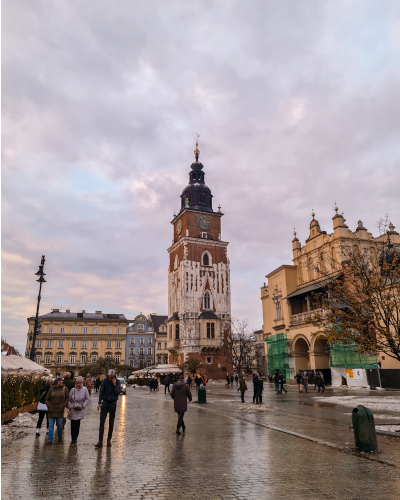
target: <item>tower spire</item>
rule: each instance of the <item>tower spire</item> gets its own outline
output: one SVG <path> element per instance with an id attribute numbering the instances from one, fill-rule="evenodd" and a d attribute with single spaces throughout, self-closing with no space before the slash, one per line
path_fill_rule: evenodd
<path id="1" fill-rule="evenodd" d="M 200 136 L 197 132 L 196 146 L 196 150 L 195 148 L 194 153 L 196 160 L 197 163 L 198 161 L 200 152 L 198 148 L 198 140 Z"/>

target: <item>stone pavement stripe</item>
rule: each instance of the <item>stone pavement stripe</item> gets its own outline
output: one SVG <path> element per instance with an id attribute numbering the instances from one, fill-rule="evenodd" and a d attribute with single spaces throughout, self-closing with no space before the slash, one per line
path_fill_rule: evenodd
<path id="1" fill-rule="evenodd" d="M 271 425 L 258 422 L 242 417 L 229 415 L 206 407 L 199 404 L 196 408 L 206 411 L 228 418 L 236 420 L 240 420 L 262 427 L 286 434 L 313 442 L 317 444 L 329 447 L 345 453 L 349 453 L 346 449 L 338 445 L 309 436 L 292 431 L 276 427 Z M 350 453 L 351 454 L 360 458 L 369 460 L 396 468 L 400 468 L 399 464 L 386 459 L 382 460 L 373 455 L 364 454 Z M 173 403 L 173 401 L 157 398 L 150 396 L 141 396 L 135 395 L 135 397 Z M 189 405 L 188 408 L 194 408 L 193 406 Z"/>

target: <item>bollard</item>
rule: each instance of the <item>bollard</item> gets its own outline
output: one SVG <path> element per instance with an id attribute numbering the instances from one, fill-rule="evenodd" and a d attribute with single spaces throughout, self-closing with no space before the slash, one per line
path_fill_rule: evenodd
<path id="1" fill-rule="evenodd" d="M 198 390 L 198 403 L 206 403 L 206 387 L 202 386 L 200 386 Z"/>
<path id="2" fill-rule="evenodd" d="M 357 406 L 359 407 L 353 409 L 352 416 L 352 420 L 354 432 L 355 445 L 357 450 L 367 452 L 378 451 L 377 441 L 373 413 L 367 408 L 361 405 Z"/>

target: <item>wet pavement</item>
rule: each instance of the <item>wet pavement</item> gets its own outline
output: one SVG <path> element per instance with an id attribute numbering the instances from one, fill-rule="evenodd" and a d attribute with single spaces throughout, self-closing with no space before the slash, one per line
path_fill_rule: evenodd
<path id="1" fill-rule="evenodd" d="M 381 453 L 374 454 L 381 463 L 352 454 L 351 408 L 330 403 L 331 396 L 354 394 L 347 391 L 326 391 L 321 402 L 313 398 L 319 394 L 299 394 L 291 387 L 288 395 L 277 396 L 271 387 L 266 387 L 263 398 L 265 405 L 256 409 L 251 403 L 242 405 L 236 387 L 228 389 L 218 384 L 210 384 L 207 391 L 207 405 L 190 404 L 185 420 L 188 431 L 180 436 L 175 435 L 176 419 L 171 398 L 161 392 L 150 394 L 147 389 L 128 388 L 127 395 L 120 397 L 112 447 L 98 450 L 93 447 L 98 438 L 99 414 L 96 410 L 96 399 L 94 394 L 82 424 L 77 446 L 70 443 L 70 425 L 68 421 L 63 442 L 47 446 L 45 435 L 35 439 L 33 428 L 30 435 L 2 445 L 2 498 L 79 499 L 195 499 L 292 499 L 335 499 L 366 500 L 381 497 L 390 500 L 398 500 L 400 488 L 400 439 L 379 436 L 378 441 Z M 393 418 L 400 414 L 380 409 L 379 414 Z M 399 398 L 397 392 L 389 397 Z M 383 397 L 375 392 L 372 397 Z M 280 431 L 265 427 L 277 427 Z M 371 394 L 367 390 L 362 396 Z"/>

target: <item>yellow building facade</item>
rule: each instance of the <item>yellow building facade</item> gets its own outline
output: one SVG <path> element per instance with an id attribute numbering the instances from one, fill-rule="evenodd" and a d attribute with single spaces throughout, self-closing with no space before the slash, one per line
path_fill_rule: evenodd
<path id="1" fill-rule="evenodd" d="M 69 310 L 63 312 L 58 309 L 53 309 L 51 313 L 40 316 L 41 324 L 41 331 L 36 338 L 36 362 L 41 365 L 51 370 L 54 375 L 69 369 L 73 370 L 75 374 L 79 373 L 79 369 L 88 364 L 94 364 L 100 356 L 104 358 L 111 357 L 125 364 L 126 331 L 127 320 L 124 314 L 103 314 L 101 310 L 94 313 L 88 313 L 84 310 L 79 313 L 74 313 Z M 29 357 L 32 345 L 35 317 L 26 318 L 29 326 L 27 338 L 26 356 Z"/>
<path id="2" fill-rule="evenodd" d="M 293 379 L 295 373 L 299 370 L 320 370 L 329 378 L 330 366 L 353 365 L 359 363 L 362 367 L 380 363 L 381 368 L 400 369 L 400 363 L 381 352 L 376 356 L 359 356 L 357 352 L 352 352 L 333 348 L 327 345 L 325 333 L 316 331 L 316 327 L 307 323 L 306 320 L 317 313 L 323 316 L 329 312 L 312 303 L 312 293 L 320 291 L 327 281 L 336 275 L 340 266 L 341 253 L 340 249 L 344 247 L 362 252 L 367 251 L 373 260 L 385 244 L 389 235 L 393 245 L 400 248 L 400 237 L 391 223 L 387 234 L 375 237 L 364 227 L 362 221 L 358 221 L 358 226 L 354 232 L 349 229 L 344 218 L 335 206 L 336 213 L 333 218 L 333 230 L 331 234 L 321 230 L 313 212 L 308 235 L 305 245 L 301 245 L 296 233 L 292 242 L 293 258 L 293 265 L 283 265 L 266 275 L 268 281 L 261 289 L 261 296 L 263 316 L 263 329 L 266 346 L 267 369 L 270 373 L 277 369 L 283 370 L 287 380 Z"/>

